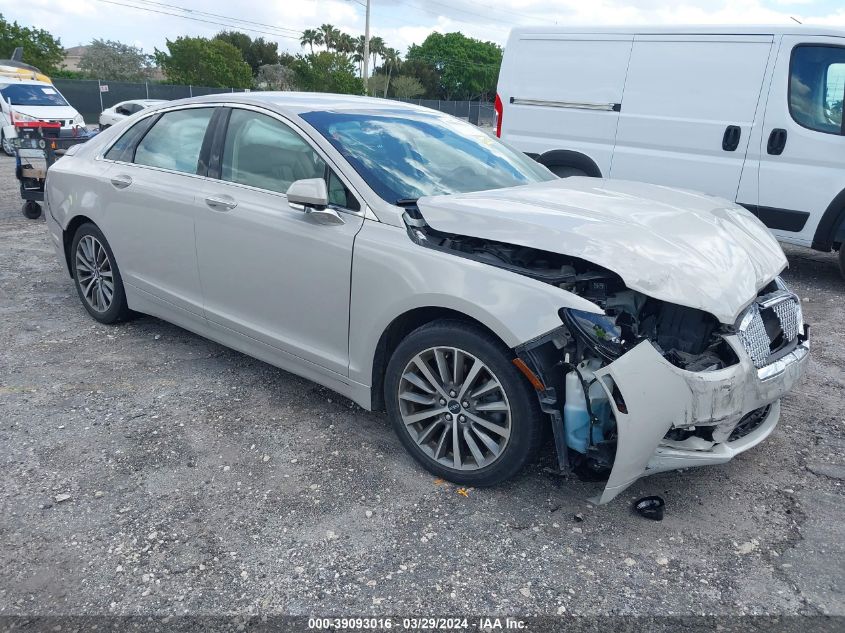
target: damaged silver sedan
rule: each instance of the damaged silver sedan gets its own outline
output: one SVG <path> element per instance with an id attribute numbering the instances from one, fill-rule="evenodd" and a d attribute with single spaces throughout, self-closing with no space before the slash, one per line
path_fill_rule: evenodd
<path id="1" fill-rule="evenodd" d="M 780 419 L 780 400 L 802 375 L 810 347 L 799 301 L 779 277 L 787 261 L 767 229 L 746 210 L 722 199 L 650 185 L 583 178 L 560 180 L 544 167 L 466 123 L 427 109 L 377 99 L 290 93 L 203 96 L 146 110 L 77 147 L 49 170 L 46 201 L 49 231 L 87 312 L 101 323 L 116 323 L 138 313 L 154 315 L 331 388 L 368 409 L 386 409 L 402 444 L 429 471 L 462 485 L 493 485 L 514 475 L 537 454 L 550 426 L 560 467 L 606 485 L 598 500 L 606 503 L 641 476 L 667 470 L 725 462 L 768 437 Z"/>

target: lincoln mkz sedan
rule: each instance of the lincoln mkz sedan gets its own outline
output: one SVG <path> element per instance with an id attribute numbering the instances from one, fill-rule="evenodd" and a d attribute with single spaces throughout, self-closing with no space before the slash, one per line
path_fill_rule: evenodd
<path id="1" fill-rule="evenodd" d="M 49 170 L 46 201 L 49 231 L 87 312 L 101 323 L 114 323 L 138 313 L 153 315 L 335 390 L 367 409 L 385 409 L 403 445 L 429 472 L 463 485 L 492 485 L 512 477 L 538 453 L 544 438 L 553 437 L 559 467 L 607 483 L 596 501 L 607 502 L 645 474 L 723 462 L 765 440 L 780 419 L 780 400 L 800 377 L 808 359 L 809 341 L 799 301 L 778 276 L 788 263 L 776 241 L 750 212 L 721 198 L 646 184 L 579 177 L 564 179 L 468 123 L 425 108 L 363 97 L 286 93 L 252 93 L 201 97 L 146 109 L 73 149 Z"/>

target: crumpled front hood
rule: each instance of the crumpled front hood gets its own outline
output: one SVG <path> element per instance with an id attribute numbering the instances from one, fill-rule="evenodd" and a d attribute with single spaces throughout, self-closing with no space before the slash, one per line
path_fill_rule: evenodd
<path id="1" fill-rule="evenodd" d="M 765 226 L 744 208 L 717 197 L 643 183 L 575 177 L 537 184 L 464 194 L 423 197 L 417 204 L 427 224 L 438 231 L 493 240 L 581 258 L 619 274 L 627 286 L 653 298 L 710 312 L 725 324 L 732 324 L 760 290 L 788 265 L 783 251 Z"/>

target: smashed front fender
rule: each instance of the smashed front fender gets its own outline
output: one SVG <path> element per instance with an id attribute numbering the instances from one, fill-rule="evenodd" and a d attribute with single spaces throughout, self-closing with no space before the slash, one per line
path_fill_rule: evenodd
<path id="1" fill-rule="evenodd" d="M 607 393 L 616 418 L 617 444 L 614 464 L 607 484 L 597 503 L 607 503 L 642 476 L 655 472 L 706 464 L 722 463 L 759 442 L 773 430 L 779 414 L 778 400 L 795 384 L 802 374 L 808 358 L 809 345 L 805 340 L 774 373 L 755 368 L 746 354 L 739 353 L 739 363 L 717 371 L 689 372 L 670 364 L 647 340 L 595 373 Z M 714 437 L 725 441 L 680 448 L 663 439 L 672 427 L 688 427 L 713 426 Z M 734 442 L 728 440 L 731 431 L 744 416 L 772 404 L 761 425 L 750 435 Z M 742 347 L 734 335 L 724 339 L 739 352 Z M 613 396 L 615 385 L 617 392 L 616 401 Z"/>

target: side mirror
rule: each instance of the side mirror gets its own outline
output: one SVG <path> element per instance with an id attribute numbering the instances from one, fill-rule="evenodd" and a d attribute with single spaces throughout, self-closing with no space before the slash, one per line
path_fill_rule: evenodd
<path id="1" fill-rule="evenodd" d="M 317 207 L 319 208 L 328 206 L 328 193 L 325 181 L 321 178 L 300 179 L 291 184 L 286 193 L 289 204 L 301 205 L 304 207 Z"/>

